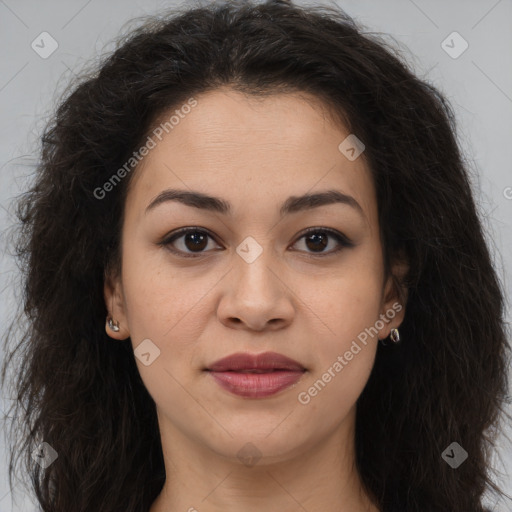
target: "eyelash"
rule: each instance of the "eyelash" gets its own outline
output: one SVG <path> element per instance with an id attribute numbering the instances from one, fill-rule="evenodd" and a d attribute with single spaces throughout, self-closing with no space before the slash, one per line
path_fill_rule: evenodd
<path id="1" fill-rule="evenodd" d="M 186 228 L 182 228 L 166 237 L 165 239 L 158 243 L 158 245 L 165 247 L 172 253 L 185 258 L 194 258 L 201 257 L 205 252 L 191 253 L 185 253 L 182 251 L 170 248 L 171 244 L 178 239 L 190 233 L 198 233 L 205 234 L 217 243 L 209 231 L 203 228 L 195 227 L 190 227 Z M 302 232 L 293 245 L 303 238 L 313 233 L 323 233 L 335 238 L 341 247 L 326 253 L 310 253 L 308 256 L 312 258 L 325 257 L 330 256 L 340 251 L 344 248 L 349 248 L 355 245 L 344 235 L 335 230 L 329 228 L 313 227 Z"/>

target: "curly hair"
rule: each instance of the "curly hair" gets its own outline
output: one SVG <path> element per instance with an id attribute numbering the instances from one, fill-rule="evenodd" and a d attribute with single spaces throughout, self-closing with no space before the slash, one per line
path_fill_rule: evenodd
<path id="1" fill-rule="evenodd" d="M 104 56 L 94 73 L 82 76 L 64 96 L 43 133 L 35 181 L 16 203 L 19 226 L 14 246 L 23 278 L 23 333 L 12 350 L 7 346 L 13 335 L 16 319 L 6 334 L 6 357 L 2 370 L 2 385 L 19 349 L 23 357 L 16 365 L 12 411 L 9 481 L 23 463 L 43 512 L 146 512 L 161 490 L 166 477 L 155 404 L 140 378 L 130 344 L 110 342 L 104 328 L 107 311 L 103 293 L 105 277 L 121 269 L 120 236 L 127 191 L 136 169 L 119 182 L 104 199 L 98 199 L 96 191 L 128 160 L 164 113 L 192 96 L 226 85 L 253 97 L 298 91 L 309 92 L 324 101 L 332 115 L 365 142 L 364 158 L 376 187 L 380 230 L 387 276 L 394 258 L 405 253 L 410 269 L 402 284 L 409 290 L 401 335 L 407 342 L 395 348 L 379 347 L 371 375 L 356 405 L 356 463 L 364 485 L 375 497 L 382 512 L 483 512 L 482 497 L 487 490 L 503 493 L 490 477 L 491 455 L 505 410 L 509 345 L 504 318 L 505 300 L 471 190 L 469 168 L 458 147 L 454 111 L 437 88 L 414 75 L 399 51 L 379 36 L 367 33 L 338 7 L 300 7 L 287 2 L 256 3 L 244 1 L 194 6 L 153 18 L 119 39 L 115 50 Z M 469 460 L 454 471 L 440 455 L 455 440 L 469 453 Z M 30 456 L 44 440 L 59 453 L 56 461 L 44 470 Z"/>

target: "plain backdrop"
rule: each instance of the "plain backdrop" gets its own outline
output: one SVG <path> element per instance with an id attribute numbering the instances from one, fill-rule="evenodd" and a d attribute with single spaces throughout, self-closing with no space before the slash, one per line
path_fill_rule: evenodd
<path id="1" fill-rule="evenodd" d="M 336 3 L 365 27 L 365 31 L 385 33 L 392 37 L 418 75 L 434 84 L 446 95 L 456 112 L 460 144 L 475 175 L 473 187 L 494 256 L 498 273 L 504 284 L 509 302 L 507 320 L 511 318 L 510 311 L 512 256 L 512 0 L 340 0 Z M 37 158 L 38 138 L 45 123 L 68 82 L 88 62 L 97 60 L 102 53 L 113 49 L 112 40 L 127 29 L 126 22 L 133 18 L 155 13 L 182 3 L 154 0 L 45 0 L 0 0 L 0 226 L 2 250 L 0 256 L 0 331 L 11 319 L 20 292 L 10 282 L 17 269 L 4 247 L 6 243 L 5 230 L 13 224 L 12 199 L 26 189 Z M 0 444 L 0 512 L 18 511 L 31 512 L 39 509 L 32 500 L 21 491 L 9 492 L 7 476 L 7 458 L 3 439 Z M 496 456 L 497 481 L 512 496 L 512 450 L 510 442 L 502 435 Z M 486 501 L 496 512 L 512 511 L 512 501 L 500 502 L 489 496 Z M 4 407 L 12 397 L 2 396 Z M 332 5 L 324 0 L 311 5 Z M 512 438 L 512 429 L 508 425 L 507 433 Z"/>

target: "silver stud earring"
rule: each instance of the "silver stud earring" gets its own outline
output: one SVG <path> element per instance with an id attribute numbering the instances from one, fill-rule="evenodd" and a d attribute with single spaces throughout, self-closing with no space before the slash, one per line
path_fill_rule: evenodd
<path id="1" fill-rule="evenodd" d="M 400 339 L 399 332 L 397 328 L 393 328 L 390 333 L 390 337 L 392 342 L 396 345 L 396 344 L 400 343 Z"/>
<path id="2" fill-rule="evenodd" d="M 113 319 L 110 317 L 108 317 L 108 327 L 114 332 L 119 332 L 120 328 L 119 326 L 119 322 L 116 322 L 114 325 Z"/>
<path id="3" fill-rule="evenodd" d="M 400 342 L 400 337 L 399 332 L 397 328 L 392 328 L 389 337 L 391 341 L 391 345 L 395 346 L 399 344 Z M 380 341 L 383 346 L 386 346 L 390 344 L 385 341 L 385 339 L 380 340 Z"/>

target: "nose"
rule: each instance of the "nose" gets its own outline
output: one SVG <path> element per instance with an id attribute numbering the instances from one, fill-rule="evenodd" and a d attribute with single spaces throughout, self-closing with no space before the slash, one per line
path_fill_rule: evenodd
<path id="1" fill-rule="evenodd" d="M 233 268 L 224 282 L 225 289 L 220 300 L 217 313 L 221 322 L 230 328 L 243 329 L 249 329 L 254 331 L 277 330 L 284 328 L 290 324 L 293 318 L 295 310 L 292 290 L 286 280 L 286 275 L 272 256 L 270 249 L 264 249 L 254 260 L 252 257 L 246 258 L 243 252 L 237 253 L 234 258 Z"/>

